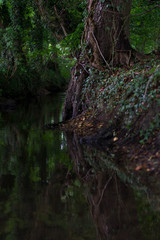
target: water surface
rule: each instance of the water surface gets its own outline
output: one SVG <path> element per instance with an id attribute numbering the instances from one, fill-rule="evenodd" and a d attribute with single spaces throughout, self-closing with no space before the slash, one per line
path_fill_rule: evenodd
<path id="1" fill-rule="evenodd" d="M 106 152 L 89 146 L 81 145 L 78 138 L 74 133 L 70 134 L 59 131 L 46 130 L 42 127 L 48 123 L 61 121 L 62 117 L 62 111 L 64 98 L 64 94 L 57 94 L 53 97 L 39 98 L 35 99 L 29 102 L 24 102 L 14 111 L 0 113 L 0 223 L 0 240 L 7 240 L 107 240 L 160 240 L 160 183 L 159 178 L 148 174 L 136 175 L 135 172 L 128 171 L 127 159 L 123 159 L 123 156 L 116 157 L 112 151 Z"/>
<path id="2" fill-rule="evenodd" d="M 62 116 L 62 110 L 64 98 L 64 94 L 58 94 L 53 97 L 35 99 L 29 102 L 25 102 L 17 107 L 16 111 L 5 112 L 1 113 L 0 118 L 0 213 L 0 240 L 23 240 L 32 239 L 36 240 L 87 239 L 96 239 L 96 234 L 94 229 L 94 225 L 89 213 L 89 209 L 80 182 L 73 173 L 73 164 L 67 153 L 65 137 L 63 132 L 47 130 L 42 129 L 44 125 L 51 122 L 57 122 L 61 120 Z"/>

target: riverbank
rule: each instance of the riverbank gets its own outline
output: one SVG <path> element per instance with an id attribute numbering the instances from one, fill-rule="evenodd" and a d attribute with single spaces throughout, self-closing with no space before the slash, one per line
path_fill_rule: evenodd
<path id="1" fill-rule="evenodd" d="M 89 137 L 90 140 L 92 136 L 98 138 L 100 130 L 112 131 L 114 149 L 125 156 L 127 160 L 131 162 L 131 167 L 137 171 L 143 170 L 149 172 L 160 173 L 160 121 L 160 59 L 154 60 L 147 60 L 133 67 L 129 67 L 124 69 L 118 68 L 111 73 L 106 71 L 97 72 L 89 69 L 90 75 L 84 79 L 81 94 L 81 102 L 83 102 L 83 111 L 76 117 L 61 125 L 61 129 L 68 131 L 74 131 L 80 138 Z M 106 144 L 106 149 L 108 149 L 107 142 Z M 102 142 L 105 139 L 101 138 Z"/>

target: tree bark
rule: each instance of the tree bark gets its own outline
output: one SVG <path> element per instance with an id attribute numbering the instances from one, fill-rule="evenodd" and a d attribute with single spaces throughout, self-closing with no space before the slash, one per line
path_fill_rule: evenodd
<path id="1" fill-rule="evenodd" d="M 63 120 L 65 121 L 75 117 L 79 114 L 84 110 L 85 110 L 85 104 L 82 104 L 81 95 L 82 85 L 83 81 L 88 75 L 87 73 L 79 63 L 78 63 L 72 68 L 71 75 L 71 79 L 69 84 L 65 101 L 64 105 L 63 116 Z"/>
<path id="2" fill-rule="evenodd" d="M 129 15 L 131 7 L 131 0 L 121 1 L 123 0 L 118 0 L 106 1 L 102 2 L 101 0 L 88 0 L 88 17 L 86 22 L 85 31 L 85 42 L 87 43 L 88 49 L 91 49 L 92 55 L 90 58 L 90 62 L 92 66 L 101 69 L 103 64 L 107 62 L 107 63 L 111 63 L 115 65 L 129 65 L 129 61 L 131 56 L 131 47 L 129 41 Z"/>
<path id="3" fill-rule="evenodd" d="M 100 70 L 106 68 L 110 68 L 115 65 L 129 65 L 132 54 L 132 49 L 129 42 L 129 16 L 131 8 L 131 0 L 103 0 L 88 0 L 88 16 L 86 20 L 84 34 L 84 41 L 86 46 L 85 51 L 83 58 L 83 67 L 85 62 L 86 63 L 95 68 Z M 80 66 L 81 64 L 79 59 L 78 62 L 74 67 L 72 71 L 72 77 L 69 86 L 65 102 L 63 117 L 63 120 L 67 120 L 79 114 L 83 109 L 82 104 L 80 104 L 80 98 L 83 79 L 87 76 L 85 69 Z"/>

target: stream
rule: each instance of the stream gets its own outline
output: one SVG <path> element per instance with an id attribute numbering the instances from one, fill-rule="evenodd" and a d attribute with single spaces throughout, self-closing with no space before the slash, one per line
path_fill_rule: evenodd
<path id="1" fill-rule="evenodd" d="M 46 124 L 58 122 L 62 120 L 62 113 L 64 97 L 64 93 L 60 93 L 53 96 L 41 97 L 18 104 L 16 109 L 4 112 L 0 112 L 0 224 L 0 240 L 123 240 L 160 240 L 160 181 L 159 176 L 153 176 L 147 173 L 137 175 L 132 171 L 128 170 L 128 166 L 127 161 L 120 157 L 118 161 L 112 151 L 105 151 L 80 144 L 78 137 L 73 133 L 67 133 L 56 130 L 46 130 L 42 127 Z"/>

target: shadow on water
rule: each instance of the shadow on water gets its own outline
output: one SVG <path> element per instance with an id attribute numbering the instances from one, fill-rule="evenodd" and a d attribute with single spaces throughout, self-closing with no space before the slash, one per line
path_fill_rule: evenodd
<path id="1" fill-rule="evenodd" d="M 44 130 L 43 126 L 50 122 L 57 122 L 61 120 L 64 95 L 60 94 L 53 97 L 41 98 L 34 100 L 29 103 L 25 103 L 18 105 L 15 111 L 6 112 L 0 114 L 0 214 L 0 240 L 47 240 L 96 239 L 96 234 L 94 228 L 93 222 L 90 217 L 87 204 L 84 197 L 80 181 L 76 179 L 73 169 L 73 165 L 67 153 L 65 137 L 63 132 Z"/>
<path id="2" fill-rule="evenodd" d="M 122 239 L 131 240 L 156 240 L 160 239 L 160 207 L 159 203 L 160 191 L 160 182 L 158 178 L 153 177 L 147 173 L 140 175 L 137 177 L 135 173 L 127 170 L 127 162 L 120 155 L 116 156 L 112 152 L 106 152 L 80 144 L 77 136 L 73 134 L 71 135 L 67 134 L 67 138 L 68 150 L 74 162 L 74 170 L 85 187 L 86 195 L 90 209 L 91 215 L 94 221 L 96 230 L 97 232 L 98 240 L 124 240 Z"/>
<path id="3" fill-rule="evenodd" d="M 160 216 L 159 211 L 160 181 L 147 173 L 137 177 L 133 172 L 129 171 L 127 160 L 112 151 L 106 152 L 89 146 L 81 145 L 76 135 L 64 133 L 59 131 L 44 130 L 42 126 L 48 123 L 61 121 L 64 95 L 60 94 L 53 97 L 41 98 L 19 105 L 15 111 L 5 112 L 0 114 L 0 226 L 0 240 L 7 240 L 107 240 L 160 240 Z"/>

